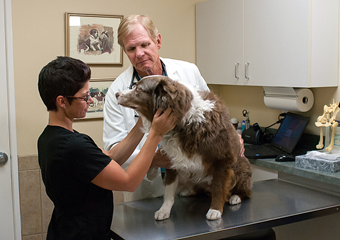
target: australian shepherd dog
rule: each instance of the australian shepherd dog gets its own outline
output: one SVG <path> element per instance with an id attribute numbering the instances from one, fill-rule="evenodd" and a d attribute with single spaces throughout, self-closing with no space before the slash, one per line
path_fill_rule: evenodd
<path id="1" fill-rule="evenodd" d="M 164 111 L 170 107 L 179 121 L 175 128 L 165 135 L 160 142 L 161 148 L 171 160 L 173 169 L 167 169 L 164 179 L 165 189 L 164 202 L 160 209 L 155 213 L 155 220 L 163 220 L 169 218 L 177 191 L 183 196 L 193 195 L 199 190 L 209 190 L 212 199 L 210 208 L 206 215 L 207 220 L 215 220 L 221 217 L 226 200 L 232 205 L 238 204 L 244 199 L 251 195 L 251 167 L 247 158 L 240 156 L 240 141 L 239 136 L 230 121 L 228 110 L 223 102 L 212 92 L 206 92 L 198 91 L 191 87 L 184 85 L 165 76 L 148 76 L 139 81 L 134 89 L 116 93 L 116 97 L 120 105 L 134 109 L 142 118 L 145 132 L 149 131 L 155 111 L 160 108 Z"/>

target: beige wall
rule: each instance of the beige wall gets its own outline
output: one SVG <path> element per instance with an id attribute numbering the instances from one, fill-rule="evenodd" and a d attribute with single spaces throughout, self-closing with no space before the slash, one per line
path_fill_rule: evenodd
<path id="1" fill-rule="evenodd" d="M 145 1 L 129 0 L 120 1 L 116 0 L 99 0 L 95 2 L 91 1 L 77 0 L 70 1 L 62 0 L 54 1 L 38 0 L 32 1 L 12 0 L 13 18 L 14 60 L 17 125 L 18 155 L 24 155 L 37 154 L 36 141 L 48 121 L 48 115 L 38 93 L 37 86 L 37 76 L 42 67 L 57 56 L 64 55 L 65 44 L 64 37 L 65 33 L 64 18 L 65 12 L 125 15 L 134 14 L 148 14 L 153 19 L 162 35 L 162 41 L 161 56 L 195 62 L 195 4 L 203 0 L 174 0 L 170 1 L 160 0 L 149 0 Z M 267 126 L 276 121 L 280 111 L 267 108 L 263 102 L 263 87 L 215 86 L 209 86 L 225 100 L 229 108 L 231 116 L 243 119 L 241 112 L 246 108 L 250 113 L 251 123 L 257 122 L 262 126 Z M 308 132 L 318 132 L 313 123 L 317 116 L 321 114 L 323 105 L 331 103 L 333 98 L 338 102 L 340 94 L 336 88 L 326 88 L 322 89 L 312 89 L 315 95 L 316 102 L 312 110 L 303 114 L 313 117 L 307 129 Z M 102 120 L 85 120 L 75 122 L 74 128 L 91 136 L 102 147 Z M 92 67 L 92 77 L 96 78 L 117 76 L 129 66 L 128 60 L 124 54 L 124 67 Z"/>
<path id="2" fill-rule="evenodd" d="M 162 36 L 162 43 L 161 56 L 195 62 L 195 4 L 204 0 L 146 0 L 142 1 L 134 0 L 99 0 L 95 1 L 81 0 L 56 0 L 12 0 L 13 20 L 14 58 L 18 154 L 23 157 L 19 158 L 20 189 L 23 235 L 28 235 L 22 239 L 45 239 L 44 235 L 52 207 L 50 202 L 46 197 L 43 187 L 40 188 L 41 181 L 36 156 L 36 140 L 48 122 L 48 115 L 38 93 L 37 86 L 37 76 L 42 67 L 57 56 L 64 55 L 65 44 L 64 39 L 65 32 L 64 21 L 65 12 L 123 15 L 136 14 L 148 14 L 155 22 Z M 257 122 L 262 126 L 267 126 L 276 121 L 280 111 L 268 109 L 263 102 L 263 87 L 216 86 L 209 86 L 224 99 L 228 106 L 232 117 L 243 118 L 241 113 L 243 109 L 249 110 L 251 123 Z M 316 101 L 312 110 L 303 114 L 313 117 L 307 131 L 317 133 L 314 123 L 317 116 L 322 114 L 323 105 L 331 103 L 333 98 L 339 102 L 340 95 L 337 88 L 325 88 L 321 89 L 313 89 Z M 74 128 L 91 136 L 102 147 L 102 120 L 81 120 L 74 123 Z M 96 78 L 117 76 L 129 66 L 128 60 L 124 55 L 124 67 L 92 67 L 92 76 Z M 294 234 L 300 232 L 300 226 L 306 227 L 319 226 L 318 221 L 308 222 L 301 223 L 296 231 L 290 231 L 287 226 L 275 230 L 282 232 L 281 236 L 286 236 L 288 231 Z M 314 237 L 327 233 L 331 234 L 332 228 L 327 226 L 322 226 L 322 231 Z M 335 219 L 327 218 L 328 222 L 338 222 L 339 216 Z M 288 236 L 279 239 L 293 239 Z M 298 239 L 312 239 L 302 237 Z"/>
<path id="3" fill-rule="evenodd" d="M 64 55 L 65 43 L 64 39 L 65 33 L 64 12 L 122 15 L 139 14 L 147 14 L 154 20 L 162 37 L 161 56 L 195 62 L 195 4 L 201 0 L 173 0 L 169 1 L 161 0 L 147 0 L 143 1 L 133 0 L 100 0 L 94 1 L 74 0 L 70 1 L 64 0 L 53 1 L 49 0 L 12 0 L 13 22 L 14 60 L 17 127 L 18 155 L 28 155 L 37 153 L 36 146 L 37 139 L 48 122 L 48 114 L 39 96 L 37 88 L 37 77 L 42 67 L 58 56 Z M 74 124 L 74 128 L 81 132 L 89 134 L 95 140 L 99 146 L 102 146 L 102 120 L 92 120 L 90 121 L 78 121 Z M 92 67 L 92 78 L 109 77 L 116 77 L 130 65 L 124 54 L 124 67 Z"/>
<path id="4" fill-rule="evenodd" d="M 127 0 L 122 1 L 112 0 L 99 0 L 95 2 L 79 0 L 68 1 L 64 0 L 54 1 L 38 0 L 32 1 L 12 0 L 13 18 L 14 60 L 18 146 L 18 155 L 25 155 L 36 154 L 36 141 L 48 121 L 48 115 L 38 93 L 37 86 L 37 76 L 42 67 L 57 56 L 64 55 L 65 44 L 64 37 L 65 33 L 64 18 L 65 12 L 125 15 L 134 14 L 148 14 L 153 19 L 162 35 L 162 41 L 161 56 L 195 62 L 195 4 L 202 0 L 174 0 L 170 1 L 150 0 L 145 1 Z M 257 122 L 262 126 L 267 126 L 276 121 L 280 111 L 267 108 L 263 102 L 263 87 L 216 86 L 209 86 L 225 100 L 229 108 L 231 116 L 243 119 L 242 114 L 243 109 L 249 110 L 251 123 Z M 325 88 L 323 89 L 312 89 L 316 100 L 313 109 L 303 115 L 311 116 L 312 120 L 306 131 L 318 133 L 313 124 L 317 116 L 322 114 L 322 105 L 331 103 L 333 98 L 338 102 L 340 94 L 336 88 Z M 102 120 L 75 121 L 74 128 L 91 136 L 102 147 Z M 98 67 L 92 66 L 92 77 L 96 78 L 117 76 L 129 66 L 128 60 L 124 54 L 124 67 Z"/>
<path id="5" fill-rule="evenodd" d="M 278 115 L 283 112 L 279 110 L 270 109 L 264 105 L 263 98 L 263 87 L 232 86 L 210 85 L 209 86 L 214 92 L 218 93 L 228 106 L 231 117 L 235 117 L 241 120 L 245 119 L 242 114 L 242 109 L 247 109 L 250 113 L 249 115 L 251 124 L 256 123 L 256 122 L 265 127 L 270 125 L 278 120 Z M 328 105 L 333 102 L 333 98 L 338 103 L 340 99 L 340 94 L 337 88 L 333 87 L 327 88 L 312 88 L 311 91 L 313 92 L 315 101 L 312 109 L 305 113 L 297 112 L 299 114 L 311 117 L 311 119 L 305 132 L 318 135 L 320 130 L 314 124 L 318 116 L 323 115 L 323 107 L 326 103 Z M 340 120 L 340 115 L 336 118 Z M 277 125 L 272 127 L 279 127 Z"/>

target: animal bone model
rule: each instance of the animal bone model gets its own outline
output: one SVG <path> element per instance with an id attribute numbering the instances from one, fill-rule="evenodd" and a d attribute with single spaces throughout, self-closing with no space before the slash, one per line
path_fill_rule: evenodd
<path id="1" fill-rule="evenodd" d="M 321 149 L 324 147 L 323 140 L 323 131 L 322 127 L 332 127 L 332 134 L 331 141 L 329 145 L 326 149 L 329 153 L 332 151 L 334 144 L 335 130 L 338 125 L 338 121 L 335 121 L 336 117 L 340 110 L 339 107 L 339 103 L 335 103 L 333 98 L 333 104 L 328 105 L 330 106 L 324 105 L 324 111 L 323 115 L 322 115 L 317 118 L 317 122 L 315 122 L 315 125 L 320 128 L 320 139 L 319 143 L 316 147 L 317 149 Z"/>

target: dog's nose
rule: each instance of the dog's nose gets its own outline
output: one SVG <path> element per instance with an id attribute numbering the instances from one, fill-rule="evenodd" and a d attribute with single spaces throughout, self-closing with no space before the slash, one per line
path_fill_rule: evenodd
<path id="1" fill-rule="evenodd" d="M 122 93 L 118 92 L 115 94 L 116 98 L 117 100 L 121 94 Z"/>

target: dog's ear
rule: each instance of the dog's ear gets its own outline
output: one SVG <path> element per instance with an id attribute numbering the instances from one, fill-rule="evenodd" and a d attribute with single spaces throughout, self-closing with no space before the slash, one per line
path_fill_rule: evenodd
<path id="1" fill-rule="evenodd" d="M 165 79 L 161 79 L 157 85 L 154 91 L 154 101 L 155 105 L 154 107 L 154 111 L 157 111 L 158 108 L 161 108 L 162 111 L 164 111 L 169 107 L 171 107 L 171 101 L 169 100 L 175 99 L 178 94 L 178 92 L 175 87 L 166 80 Z"/>
<path id="2" fill-rule="evenodd" d="M 173 99 L 177 96 L 178 92 L 175 87 L 166 80 L 165 79 L 161 79 L 157 86 L 155 90 L 156 93 L 157 91 L 159 95 L 162 96 L 168 95 Z"/>

